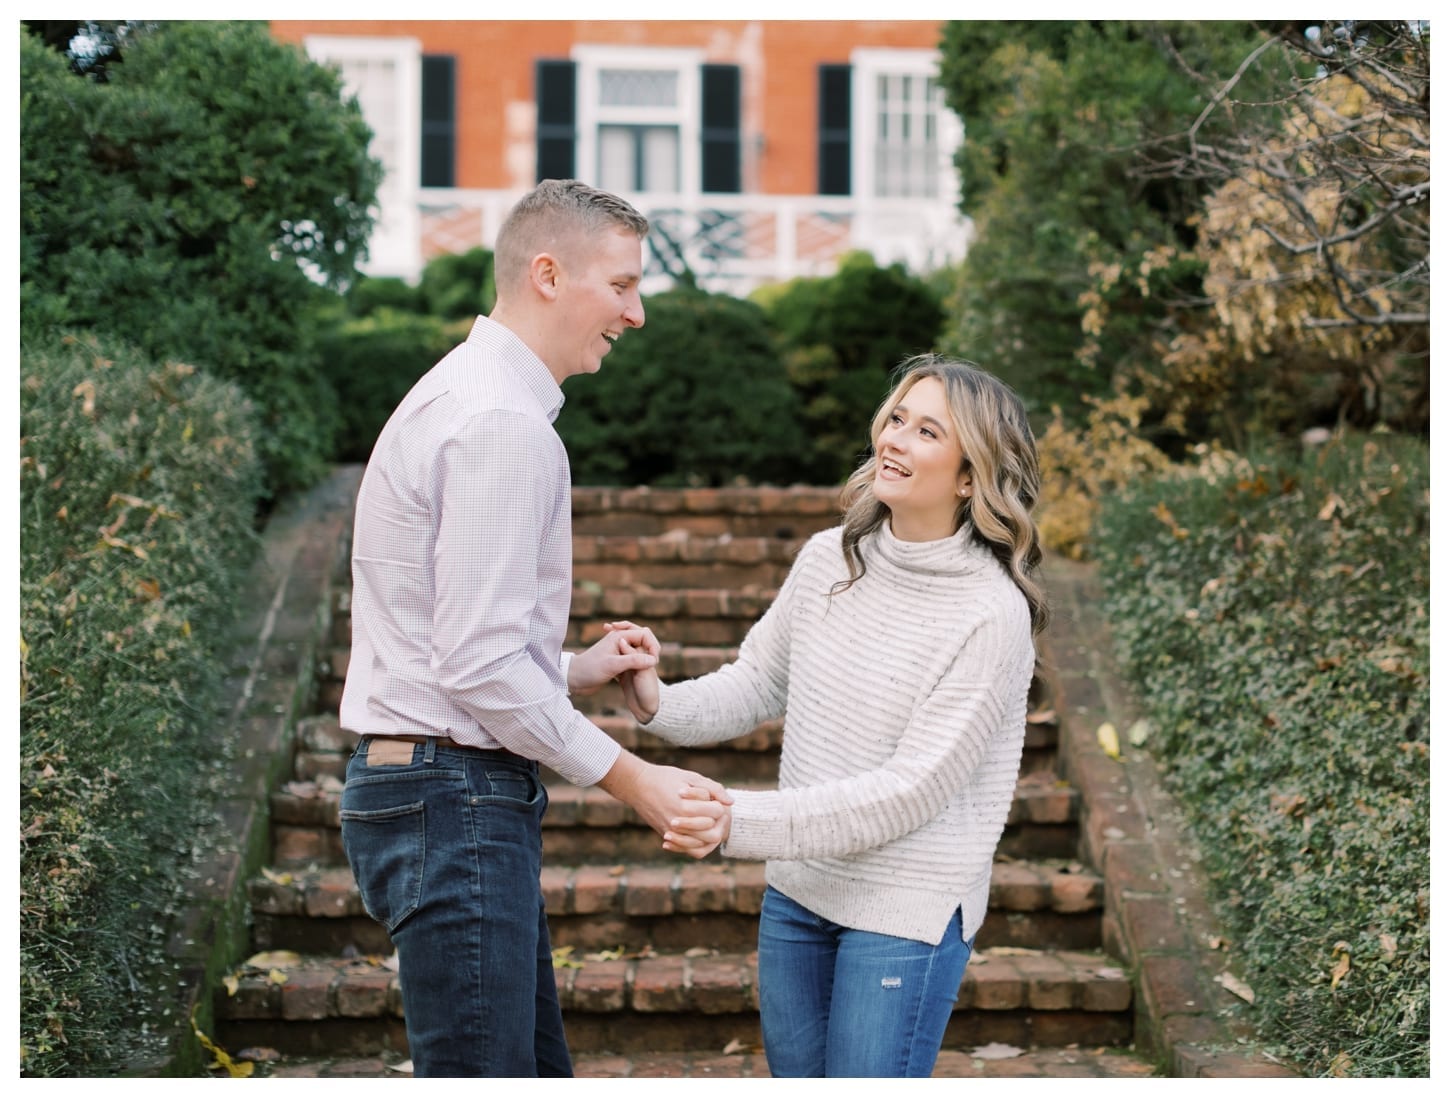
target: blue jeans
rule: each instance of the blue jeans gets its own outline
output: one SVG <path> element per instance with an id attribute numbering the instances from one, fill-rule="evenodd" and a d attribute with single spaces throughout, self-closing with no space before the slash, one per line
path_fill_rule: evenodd
<path id="1" fill-rule="evenodd" d="M 368 765 L 370 738 L 365 736 L 349 762 L 340 811 L 343 844 L 368 913 L 386 928 L 397 951 L 407 1035 L 415 1077 L 571 1076 L 572 1066 L 563 1031 L 541 888 L 541 821 L 548 800 L 535 763 L 511 753 L 460 748 L 444 742 L 412 745 L 381 741 L 393 753 Z"/>
<path id="2" fill-rule="evenodd" d="M 774 1077 L 928 1077 L 932 1072 L 971 951 L 971 941 L 964 942 L 959 908 L 938 945 L 844 927 L 820 917 L 773 888 L 767 888 L 762 905 L 759 929 L 760 1012 L 767 1062 Z"/>

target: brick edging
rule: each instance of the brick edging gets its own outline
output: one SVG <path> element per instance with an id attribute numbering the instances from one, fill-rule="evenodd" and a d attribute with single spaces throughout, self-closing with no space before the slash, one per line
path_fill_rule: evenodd
<path id="1" fill-rule="evenodd" d="M 1296 1077 L 1301 1073 L 1269 1057 L 1259 1047 L 1248 1017 L 1249 1007 L 1215 980 L 1230 969 L 1231 956 L 1213 946 L 1224 939 L 1208 901 L 1208 892 L 1197 854 L 1148 749 L 1130 745 L 1128 732 L 1136 715 L 1132 695 L 1115 666 L 1105 622 L 1097 609 L 1101 599 L 1095 567 L 1050 554 L 1042 568 L 1055 615 L 1041 646 L 1060 724 L 1060 757 L 1065 776 L 1081 796 L 1081 855 L 1104 877 L 1104 948 L 1124 962 L 1135 982 L 1136 1040 L 1139 1050 L 1157 1060 L 1162 1069 L 1174 1077 Z M 1097 729 L 1110 721 L 1120 736 L 1120 759 L 1109 758 L 1098 743 Z"/>
<path id="2" fill-rule="evenodd" d="M 217 741 L 235 746 L 234 783 L 216 809 L 237 842 L 196 867 L 197 886 L 171 932 L 166 952 L 178 971 L 173 1029 L 160 1037 L 158 1053 L 130 1064 L 124 1074 L 131 1077 L 202 1076 L 210 1060 L 192 1031 L 192 1016 L 203 1033 L 214 1033 L 213 999 L 222 979 L 248 952 L 249 931 L 248 882 L 269 858 L 268 797 L 289 761 L 297 722 L 312 709 L 319 647 L 329 631 L 331 589 L 350 539 L 353 508 L 362 466 L 339 466 L 312 489 L 284 503 L 266 524 L 260 550 L 243 588 L 244 608 L 232 634 L 231 674 L 218 715 Z"/>

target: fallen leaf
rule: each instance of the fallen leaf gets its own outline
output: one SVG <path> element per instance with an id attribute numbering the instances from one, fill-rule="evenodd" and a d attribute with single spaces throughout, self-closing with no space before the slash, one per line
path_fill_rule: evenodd
<path id="1" fill-rule="evenodd" d="M 604 950 L 598 952 L 585 955 L 584 960 L 591 962 L 599 962 L 615 960 L 623 957 L 625 952 L 623 946 L 614 949 Z"/>
<path id="2" fill-rule="evenodd" d="M 1117 760 L 1120 756 L 1120 752 L 1118 736 L 1114 725 L 1108 722 L 1103 722 L 1097 729 L 1097 741 L 1104 752 L 1109 757 Z"/>
<path id="3" fill-rule="evenodd" d="M 731 1055 L 747 1051 L 748 1047 L 746 1043 L 735 1037 L 726 1045 L 722 1051 L 726 1055 Z"/>
<path id="4" fill-rule="evenodd" d="M 1057 715 L 1054 709 L 1049 708 L 1030 713 L 1026 718 L 1027 724 L 1043 724 L 1054 723 L 1057 719 Z"/>
<path id="5" fill-rule="evenodd" d="M 279 985 L 285 985 L 289 979 L 286 970 L 275 968 L 269 971 L 267 979 L 272 983 Z"/>
<path id="6" fill-rule="evenodd" d="M 301 963 L 301 956 L 294 951 L 282 950 L 259 952 L 243 962 L 245 967 L 260 969 L 266 969 L 285 968 L 295 966 Z"/>
<path id="7" fill-rule="evenodd" d="M 284 886 L 289 885 L 293 882 L 294 878 L 292 874 L 288 872 L 276 872 L 264 866 L 261 871 L 265 878 L 275 884 Z"/>
<path id="8" fill-rule="evenodd" d="M 1380 933 L 1379 940 L 1386 961 L 1393 960 L 1397 952 L 1397 940 L 1395 936 L 1388 933 Z"/>
<path id="9" fill-rule="evenodd" d="M 579 969 L 583 967 L 582 963 L 572 958 L 574 946 L 562 946 L 552 949 L 552 962 L 553 968 Z"/>
<path id="10" fill-rule="evenodd" d="M 277 1050 L 267 1047 L 249 1047 L 238 1052 L 234 1058 L 238 1060 L 269 1063 L 281 1060 L 281 1055 Z"/>
<path id="11" fill-rule="evenodd" d="M 1341 1051 L 1334 1057 L 1329 1069 L 1331 1076 L 1338 1078 L 1347 1077 L 1352 1066 L 1352 1061 L 1347 1052 Z"/>
<path id="12" fill-rule="evenodd" d="M 1336 989 L 1339 984 L 1349 972 L 1351 965 L 1349 946 L 1347 942 L 1340 940 L 1333 948 L 1337 961 L 1331 973 L 1331 989 Z"/>
<path id="13" fill-rule="evenodd" d="M 247 1078 L 253 1074 L 254 1066 L 251 1062 L 237 1063 L 221 1048 L 212 1042 L 196 1023 L 195 1014 L 198 1007 L 194 1006 L 191 1015 L 191 1024 L 195 1035 L 202 1047 L 214 1057 L 211 1067 L 219 1067 L 225 1069 L 231 1078 Z"/>
<path id="14" fill-rule="evenodd" d="M 970 1055 L 983 1060 L 997 1060 L 1013 1058 L 1023 1055 L 1023 1049 L 1010 1045 L 998 1042 L 994 1042 L 973 1049 Z"/>
<path id="15" fill-rule="evenodd" d="M 1214 978 L 1215 982 L 1221 985 L 1228 991 L 1251 1004 L 1255 1001 L 1255 994 L 1251 988 L 1230 973 L 1224 972 Z"/>
<path id="16" fill-rule="evenodd" d="M 239 987 L 239 979 L 234 973 L 223 977 L 223 983 L 227 990 L 229 996 L 235 996 Z"/>
<path id="17" fill-rule="evenodd" d="M 402 1073 L 413 1074 L 413 1067 L 411 1059 L 392 1065 L 388 1065 L 388 1070 Z"/>
<path id="18" fill-rule="evenodd" d="M 1148 739 L 1152 728 L 1146 719 L 1138 719 L 1130 728 L 1128 733 L 1129 741 L 1133 746 L 1142 746 Z"/>
<path id="19" fill-rule="evenodd" d="M 609 876 L 621 876 L 625 871 L 625 866 L 621 865 L 614 865 L 608 870 Z"/>
<path id="20" fill-rule="evenodd" d="M 684 956 L 687 958 L 694 958 L 711 956 L 714 951 L 707 947 L 693 947 L 685 951 Z"/>

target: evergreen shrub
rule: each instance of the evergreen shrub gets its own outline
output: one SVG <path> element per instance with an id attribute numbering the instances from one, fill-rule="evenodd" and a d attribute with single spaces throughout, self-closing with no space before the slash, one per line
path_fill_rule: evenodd
<path id="1" fill-rule="evenodd" d="M 320 330 L 317 337 L 319 370 L 336 394 L 340 424 L 332 457 L 337 462 L 366 462 L 382 426 L 415 382 L 455 346 L 466 338 L 473 319 L 450 323 L 438 317 L 382 308 L 364 317 L 346 319 Z"/>
<path id="2" fill-rule="evenodd" d="M 1429 634 L 1429 449 L 1424 440 L 1374 433 L 1340 438 L 1314 451 L 1246 457 L 1202 449 L 1198 465 L 1103 496 L 1098 551 L 1112 631 L 1124 666 L 1138 686 L 1152 726 L 1148 740 L 1185 808 L 1220 897 L 1234 966 L 1256 993 L 1251 1018 L 1315 1076 L 1426 1076 L 1429 1071 L 1430 695 Z"/>
<path id="3" fill-rule="evenodd" d="M 46 339 L 59 329 L 107 332 L 155 358 L 179 357 L 238 384 L 257 408 L 257 446 L 274 497 L 306 485 L 326 470 L 337 400 L 317 372 L 309 341 L 327 294 L 320 284 L 342 285 L 355 276 L 355 261 L 364 254 L 381 165 L 367 156 L 370 132 L 355 101 L 345 101 L 341 76 L 271 36 L 264 22 L 176 21 L 135 24 L 128 35 L 123 64 L 108 64 L 104 81 L 72 73 L 66 58 L 26 32 L 20 40 L 20 269 L 22 334 Z"/>
<path id="4" fill-rule="evenodd" d="M 254 412 L 239 389 L 176 361 L 156 362 L 118 345 L 71 337 L 45 346 L 22 345 L 20 361 L 20 931 L 21 1075 L 109 1075 L 156 1025 L 165 928 L 179 906 L 193 858 L 222 842 L 209 785 L 228 764 L 211 709 L 223 672 L 217 649 L 232 620 L 256 542 L 252 522 L 261 483 Z"/>
<path id="5" fill-rule="evenodd" d="M 798 477 L 819 484 L 841 483 L 868 450 L 870 420 L 889 390 L 892 373 L 906 357 L 934 350 L 945 321 L 945 311 L 934 285 L 909 273 L 900 263 L 880 268 L 868 253 L 856 252 L 844 256 L 835 275 L 819 278 L 800 278 L 763 287 L 751 295 L 765 310 L 801 408 L 801 448 Z"/>
<path id="6" fill-rule="evenodd" d="M 786 484 L 798 482 L 809 439 L 801 426 L 796 398 L 768 334 L 764 315 L 757 305 L 728 296 L 683 289 L 652 296 L 645 301 L 646 324 L 624 334 L 596 374 L 565 381 L 566 404 L 555 426 L 569 449 L 574 483 L 616 485 L 720 485 L 740 481 Z"/>

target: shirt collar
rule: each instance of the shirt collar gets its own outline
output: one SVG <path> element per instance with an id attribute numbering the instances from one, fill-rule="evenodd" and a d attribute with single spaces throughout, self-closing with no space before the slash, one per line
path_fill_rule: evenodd
<path id="1" fill-rule="evenodd" d="M 541 359 L 512 330 L 485 316 L 479 316 L 475 320 L 466 341 L 491 352 L 521 379 L 535 398 L 551 424 L 555 421 L 566 399 L 562 389 Z"/>

